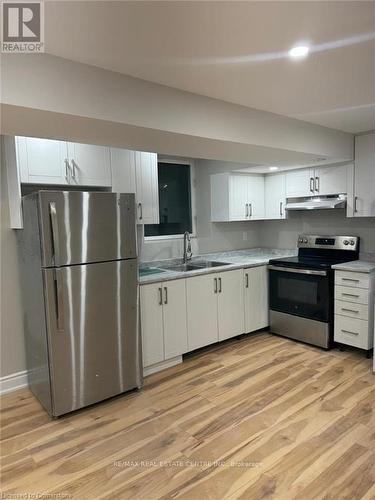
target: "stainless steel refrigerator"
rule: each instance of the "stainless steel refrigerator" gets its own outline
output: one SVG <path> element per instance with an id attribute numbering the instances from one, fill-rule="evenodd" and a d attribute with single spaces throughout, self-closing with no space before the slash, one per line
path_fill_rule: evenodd
<path id="1" fill-rule="evenodd" d="M 19 232 L 22 267 L 26 348 L 30 388 L 51 416 L 58 416 L 97 402 L 142 385 L 141 343 L 138 325 L 137 300 L 137 264 L 135 202 L 133 194 L 118 194 L 106 192 L 58 191 L 40 191 L 23 197 L 24 229 Z"/>

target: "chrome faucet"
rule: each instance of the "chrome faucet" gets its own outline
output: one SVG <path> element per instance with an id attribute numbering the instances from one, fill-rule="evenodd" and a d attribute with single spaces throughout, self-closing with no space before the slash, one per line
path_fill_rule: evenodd
<path id="1" fill-rule="evenodd" d="M 192 257 L 192 253 L 191 244 L 190 235 L 188 231 L 187 230 L 184 234 L 183 239 L 183 262 L 185 265 L 189 259 L 190 261 Z"/>

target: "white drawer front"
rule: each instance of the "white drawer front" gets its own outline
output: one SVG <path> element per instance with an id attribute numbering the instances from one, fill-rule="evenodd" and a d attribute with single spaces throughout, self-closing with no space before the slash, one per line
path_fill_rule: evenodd
<path id="1" fill-rule="evenodd" d="M 360 273 L 348 271 L 339 271 L 335 270 L 335 284 L 350 287 L 369 289 L 369 274 L 364 273 Z"/>
<path id="2" fill-rule="evenodd" d="M 361 304 L 356 304 L 345 302 L 346 301 L 335 300 L 335 314 L 346 316 L 363 320 L 368 321 L 368 306 Z"/>
<path id="3" fill-rule="evenodd" d="M 368 350 L 372 348 L 373 340 L 372 336 L 369 335 L 368 322 L 363 320 L 355 319 L 339 315 L 335 315 L 335 323 L 334 340 L 340 343 Z"/>
<path id="4" fill-rule="evenodd" d="M 369 290 L 361 288 L 355 289 L 352 287 L 337 285 L 335 287 L 335 299 L 338 300 L 361 304 L 368 304 Z"/>

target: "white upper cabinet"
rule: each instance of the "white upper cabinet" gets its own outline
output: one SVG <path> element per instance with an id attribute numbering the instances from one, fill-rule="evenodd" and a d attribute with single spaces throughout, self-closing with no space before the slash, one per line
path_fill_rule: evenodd
<path id="1" fill-rule="evenodd" d="M 69 183 L 79 186 L 100 186 L 104 187 L 111 186 L 111 178 L 110 155 L 109 148 L 100 146 L 75 143 L 68 143 L 68 157 L 71 168 L 71 182 Z"/>
<path id="2" fill-rule="evenodd" d="M 285 174 L 274 174 L 270 175 L 265 175 L 265 219 L 283 219 L 286 217 L 285 212 L 286 188 L 286 178 Z"/>
<path id="3" fill-rule="evenodd" d="M 136 190 L 138 223 L 145 224 L 159 224 L 159 199 L 158 176 L 158 171 L 157 154 L 145 152 L 135 152 L 135 158 Z"/>
<path id="4" fill-rule="evenodd" d="M 286 173 L 286 197 L 291 198 L 324 195 L 331 195 L 344 194 L 348 193 L 348 188 L 350 168 L 346 165 L 338 166 L 326 166 L 307 169 L 298 169 Z"/>
<path id="5" fill-rule="evenodd" d="M 361 217 L 366 216 L 375 217 L 375 134 L 368 134 L 366 135 L 357 136 L 355 140 L 355 159 L 354 204 L 354 216 Z"/>
<path id="6" fill-rule="evenodd" d="M 247 199 L 249 215 L 247 218 L 257 220 L 265 218 L 265 200 L 264 185 L 265 181 L 263 175 L 251 175 L 247 177 Z"/>
<path id="7" fill-rule="evenodd" d="M 346 165 L 341 166 L 328 166 L 316 168 L 314 172 L 314 187 L 316 195 L 325 195 L 346 194 L 348 191 L 348 169 Z"/>
<path id="8" fill-rule="evenodd" d="M 21 183 L 42 184 L 55 184 L 64 185 L 69 183 L 70 175 L 70 171 L 68 161 L 67 142 L 52 140 L 24 137 L 15 137 L 17 160 Z"/>
<path id="9" fill-rule="evenodd" d="M 297 169 L 286 173 L 286 197 L 290 198 L 299 197 L 305 197 L 314 195 L 314 173 L 313 169 Z"/>
<path id="10" fill-rule="evenodd" d="M 232 221 L 259 220 L 264 218 L 264 175 L 249 175 L 225 173 L 223 174 L 216 174 L 211 176 L 211 218 L 212 222 Z"/>
<path id="11" fill-rule="evenodd" d="M 159 199 L 157 154 L 153 153 L 133 151 L 129 150 L 115 148 L 111 148 L 112 188 L 112 192 L 127 193 L 135 193 L 137 206 L 137 224 L 159 224 Z"/>
<path id="12" fill-rule="evenodd" d="M 135 161 L 135 156 L 136 152 L 134 151 L 117 148 L 110 148 L 111 165 L 112 175 L 112 191 L 118 193 L 136 193 L 136 184 Z"/>

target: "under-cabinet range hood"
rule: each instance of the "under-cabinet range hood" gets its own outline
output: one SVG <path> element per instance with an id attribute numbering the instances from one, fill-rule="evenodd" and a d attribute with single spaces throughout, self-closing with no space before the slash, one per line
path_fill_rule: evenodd
<path id="1" fill-rule="evenodd" d="M 285 208 L 287 210 L 307 210 L 330 209 L 334 209 L 345 208 L 347 200 L 345 195 L 336 195 L 334 196 L 323 196 L 303 198 L 298 198 L 288 199 Z"/>

